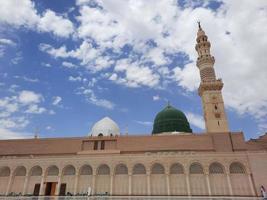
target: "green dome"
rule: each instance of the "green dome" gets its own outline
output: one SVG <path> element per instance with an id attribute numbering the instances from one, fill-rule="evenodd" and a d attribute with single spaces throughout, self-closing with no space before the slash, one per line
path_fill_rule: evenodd
<path id="1" fill-rule="evenodd" d="M 152 134 L 159 134 L 165 132 L 192 132 L 192 129 L 191 129 L 188 121 L 184 113 L 169 105 L 167 105 L 163 110 L 156 115 L 154 122 Z"/>

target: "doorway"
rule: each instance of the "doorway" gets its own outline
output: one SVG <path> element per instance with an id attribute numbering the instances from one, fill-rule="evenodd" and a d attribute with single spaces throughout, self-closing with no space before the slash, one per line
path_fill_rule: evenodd
<path id="1" fill-rule="evenodd" d="M 39 196 L 40 188 L 40 184 L 35 184 L 33 194 L 35 196 Z"/>
<path id="2" fill-rule="evenodd" d="M 60 187 L 60 190 L 59 195 L 61 196 L 65 196 L 66 194 L 66 183 L 62 183 Z"/>
<path id="3" fill-rule="evenodd" d="M 48 196 L 54 196 L 55 194 L 57 182 L 47 182 L 46 184 L 45 195 Z"/>

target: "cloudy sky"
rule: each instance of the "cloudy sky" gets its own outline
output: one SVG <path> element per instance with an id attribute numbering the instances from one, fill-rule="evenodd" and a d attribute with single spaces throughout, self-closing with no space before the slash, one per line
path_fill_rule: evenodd
<path id="1" fill-rule="evenodd" d="M 244 131 L 246 139 L 257 137 L 267 131 L 267 0 L 244 0 L 240 1 L 226 0 L 198 0 L 194 1 L 184 0 L 76 0 L 59 0 L 55 1 L 45 0 L 0 0 L 0 139 L 31 137 L 38 131 L 40 137 L 57 137 L 84 136 L 88 134 L 93 123 L 107 115 L 118 123 L 123 134 L 127 131 L 131 134 L 151 134 L 155 114 L 163 109 L 169 100 L 173 106 L 185 112 L 194 132 L 204 132 L 201 100 L 197 93 L 199 82 L 199 73 L 195 63 L 197 55 L 194 48 L 197 29 L 197 23 L 199 19 L 212 45 L 211 51 L 216 60 L 215 67 L 217 77 L 223 79 L 224 85 L 223 94 L 231 131 Z"/>

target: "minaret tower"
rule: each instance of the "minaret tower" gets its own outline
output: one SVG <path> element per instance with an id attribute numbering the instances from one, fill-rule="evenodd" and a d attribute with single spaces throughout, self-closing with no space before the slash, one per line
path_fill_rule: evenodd
<path id="1" fill-rule="evenodd" d="M 229 132 L 228 123 L 225 111 L 223 99 L 221 91 L 223 87 L 223 83 L 221 79 L 216 79 L 214 68 L 215 59 L 210 53 L 210 49 L 211 45 L 205 33 L 201 27 L 200 22 L 197 23 L 199 28 L 197 34 L 197 40 L 196 38 L 197 43 L 195 47 L 198 54 L 197 62 L 197 66 L 200 72 L 201 82 L 198 91 L 199 95 L 202 99 L 202 103 L 203 107 L 204 115 L 206 130 L 208 133 Z"/>

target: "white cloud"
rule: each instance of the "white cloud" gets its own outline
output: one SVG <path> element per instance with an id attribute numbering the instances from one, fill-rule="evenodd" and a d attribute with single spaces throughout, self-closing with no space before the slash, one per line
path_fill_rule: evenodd
<path id="1" fill-rule="evenodd" d="M 46 110 L 46 109 L 42 107 L 37 106 L 39 105 L 34 104 L 33 105 L 29 105 L 28 109 L 25 111 L 26 113 L 37 114 L 41 114 L 47 111 Z"/>
<path id="2" fill-rule="evenodd" d="M 19 79 L 21 79 L 28 82 L 39 82 L 39 79 L 35 78 L 29 78 L 25 76 L 14 76 L 14 78 Z"/>
<path id="3" fill-rule="evenodd" d="M 10 0 L 6 1 L 0 1 L 0 23 L 8 24 L 17 27 L 24 26 L 24 27 L 36 30 L 43 32 L 52 32 L 55 36 L 66 37 L 73 33 L 73 25 L 71 21 L 61 16 L 56 14 L 55 12 L 48 9 L 44 12 L 43 16 L 39 15 L 36 10 L 34 2 L 27 0 Z"/>
<path id="4" fill-rule="evenodd" d="M 72 82 L 81 82 L 82 81 L 82 77 L 78 76 L 77 77 L 71 76 L 69 76 L 68 80 Z"/>
<path id="5" fill-rule="evenodd" d="M 159 95 L 156 95 L 152 97 L 153 99 L 153 101 L 157 101 L 161 99 Z"/>
<path id="6" fill-rule="evenodd" d="M 67 62 L 65 61 L 61 64 L 65 67 L 70 68 L 76 68 L 77 66 L 70 62 Z"/>
<path id="7" fill-rule="evenodd" d="M 54 98 L 53 96 L 53 100 L 52 104 L 54 105 L 58 105 L 62 100 L 63 99 L 59 96 L 55 96 Z"/>
<path id="8" fill-rule="evenodd" d="M 100 98 L 97 97 L 92 89 L 84 89 L 82 92 L 83 96 L 84 94 L 88 102 L 97 106 L 112 110 L 113 108 L 114 110 L 115 104 L 108 100 Z"/>
<path id="9" fill-rule="evenodd" d="M 190 91 L 194 91 L 198 88 L 200 80 L 200 77 L 199 72 L 195 64 L 196 63 L 188 63 L 190 64 L 186 64 L 183 68 L 177 67 L 176 66 L 173 70 L 173 80 L 177 81 L 178 85 L 182 87 L 186 90 Z"/>
<path id="10" fill-rule="evenodd" d="M 73 32 L 73 25 L 71 21 L 67 19 L 64 19 L 62 16 L 56 15 L 56 13 L 48 9 L 49 10 L 46 10 L 44 14 L 40 19 L 39 23 L 38 24 L 38 28 L 40 31 L 47 32 L 51 32 L 58 36 L 65 37 L 69 37 Z"/>
<path id="11" fill-rule="evenodd" d="M 43 98 L 41 94 L 38 94 L 32 91 L 24 90 L 20 92 L 18 98 L 19 102 L 25 104 L 39 103 L 40 102 L 44 99 Z"/>
<path id="12" fill-rule="evenodd" d="M 2 128 L 0 126 L 0 139 L 4 140 L 5 139 L 18 139 L 29 138 L 33 135 L 32 134 L 24 132 L 14 131 L 8 129 Z"/>
<path id="13" fill-rule="evenodd" d="M 0 6 L 0 22 L 17 26 L 19 26 L 34 27 L 36 23 L 38 23 L 39 18 L 33 2 L 29 0 L 22 0 L 18 1 L 14 0 L 9 0 L 7 1 L 1 1 Z"/>
<path id="14" fill-rule="evenodd" d="M 157 86 L 160 80 L 158 79 L 160 79 L 159 75 L 154 72 L 153 71 L 153 70 L 148 67 L 140 66 L 139 63 L 130 63 L 128 59 L 118 60 L 117 62 L 114 70 L 117 72 L 117 76 L 120 72 L 121 76 L 122 77 L 118 77 L 115 81 L 116 83 L 126 85 L 129 87 L 137 87 L 144 86 L 153 87 Z"/>
<path id="15" fill-rule="evenodd" d="M 42 66 L 50 68 L 51 66 L 52 68 L 51 64 L 47 63 L 41 63 Z"/>
<path id="16" fill-rule="evenodd" d="M 135 120 L 136 123 L 146 126 L 152 126 L 153 124 L 153 122 L 147 121 L 141 121 Z"/>
<path id="17" fill-rule="evenodd" d="M 113 73 L 109 78 L 109 80 L 114 81 L 116 81 L 118 77 L 119 76 L 115 73 Z"/>
<path id="18" fill-rule="evenodd" d="M 9 39 L 4 38 L 0 38 L 0 45 L 5 45 L 14 46 L 17 44 L 15 42 Z"/>
<path id="19" fill-rule="evenodd" d="M 186 115 L 187 118 L 190 124 L 194 125 L 194 126 L 199 128 L 200 129 L 204 130 L 205 128 L 205 123 L 203 119 L 203 116 L 201 115 L 195 114 L 191 112 L 187 112 Z"/>
<path id="20" fill-rule="evenodd" d="M 0 119 L 0 127 L 7 129 L 13 128 L 17 129 L 26 127 L 29 123 L 29 119 L 28 121 L 25 117 L 15 117 L 7 118 L 5 117 Z"/>
<path id="21" fill-rule="evenodd" d="M 46 109 L 40 105 L 44 100 L 43 95 L 28 90 L 18 91 L 14 90 L 10 91 L 12 95 L 0 98 L 0 138 L 17 138 L 22 138 L 28 135 L 22 131 L 25 128 L 30 124 L 29 117 L 31 117 L 31 114 L 40 114 L 44 113 L 53 114 L 54 111 Z M 7 133 L 12 134 L 8 137 L 7 137 Z"/>

